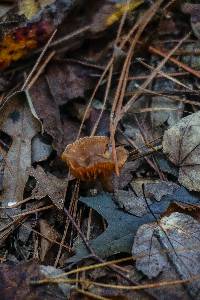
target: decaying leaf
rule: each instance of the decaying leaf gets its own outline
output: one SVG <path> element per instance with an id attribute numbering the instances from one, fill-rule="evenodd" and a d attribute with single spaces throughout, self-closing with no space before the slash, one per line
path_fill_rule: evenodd
<path id="1" fill-rule="evenodd" d="M 57 231 L 51 226 L 49 224 L 45 219 L 40 219 L 39 223 L 40 225 L 40 231 L 42 235 L 52 240 L 57 241 L 60 236 L 59 235 Z M 41 238 L 41 243 L 40 258 L 43 263 L 44 260 L 46 255 L 50 249 L 52 245 L 52 243 L 48 240 L 42 237 Z"/>
<path id="2" fill-rule="evenodd" d="M 8 12 L 11 6 L 11 4 L 7 3 L 1 3 L 0 6 L 0 17 L 1 17 Z"/>
<path id="3" fill-rule="evenodd" d="M 90 69 L 80 65 L 67 62 L 63 61 L 58 61 L 52 63 L 47 67 L 46 76 L 47 81 L 50 92 L 53 97 L 55 102 L 59 105 L 66 104 L 69 100 L 80 97 L 84 97 L 85 91 L 91 87 L 92 80 L 89 75 L 92 71 Z"/>
<path id="4" fill-rule="evenodd" d="M 130 253 L 135 233 L 140 225 L 156 221 L 155 220 L 155 216 L 159 218 L 173 202 L 197 205 L 199 204 L 199 198 L 190 194 L 187 190 L 181 187 L 174 190 L 173 194 L 163 196 L 160 201 L 154 201 L 149 205 L 151 212 L 148 208 L 147 214 L 140 217 L 129 214 L 124 211 L 118 207 L 112 199 L 110 194 L 101 194 L 95 197 L 81 197 L 80 201 L 95 210 L 107 221 L 108 225 L 107 229 L 100 235 L 96 239 L 89 241 L 89 243 L 96 253 L 98 255 L 101 257 L 107 257 L 113 255 L 117 253 L 124 252 Z M 72 258 L 68 259 L 68 262 L 75 262 L 81 259 L 89 254 L 88 251 L 83 244 L 76 246 L 76 254 Z"/>
<path id="5" fill-rule="evenodd" d="M 23 99 L 16 97 L 6 104 L 1 112 L 0 125 L 0 130 L 5 133 L 12 138 L 12 143 L 6 156 L 6 164 L 4 172 L 3 191 L 0 196 L 0 200 L 5 202 L 5 204 L 9 202 L 17 202 L 22 200 L 23 196 L 24 188 L 28 178 L 28 170 L 31 166 L 31 143 L 32 139 L 40 130 L 39 122 L 33 117 L 27 104 Z"/>
<path id="6" fill-rule="evenodd" d="M 17 6 L 12 10 L 0 21 L 3 23 L 14 21 L 14 25 L 2 30 L 0 42 L 0 70 L 7 68 L 12 63 L 28 55 L 32 50 L 40 47 L 45 44 L 57 27 L 77 5 L 84 9 L 85 3 L 83 0 L 33 0 L 19 0 Z M 125 0 L 118 2 L 114 1 L 104 0 L 99 5 L 99 1 L 95 2 L 90 5 L 90 9 L 87 13 L 85 19 L 80 21 L 80 16 L 76 19 L 74 16 L 73 20 L 74 24 L 65 25 L 66 27 L 70 27 L 72 31 L 77 30 L 78 27 L 88 26 L 90 32 L 95 33 L 103 31 L 121 18 L 124 13 L 132 11 L 142 4 L 144 0 L 131 0 L 129 5 Z M 69 33 L 66 29 L 65 34 Z"/>
<path id="7" fill-rule="evenodd" d="M 135 237 L 133 246 L 132 253 L 134 257 L 138 257 L 136 260 L 136 265 L 137 269 L 143 272 L 150 279 L 156 277 L 162 272 L 164 268 L 167 264 L 167 258 L 166 254 L 160 255 L 161 250 L 162 252 L 162 247 L 159 242 L 156 236 L 156 227 L 155 223 L 151 224 L 145 224 L 143 225 L 139 228 Z"/>
<path id="8" fill-rule="evenodd" d="M 122 252 L 126 252 L 130 253 L 131 247 L 133 240 L 134 233 L 137 229 L 140 224 L 147 223 L 153 221 L 154 219 L 152 215 L 148 214 L 142 218 L 136 217 L 122 211 L 118 207 L 113 201 L 109 194 L 103 194 L 95 197 L 91 197 L 85 198 L 81 197 L 80 201 L 90 207 L 96 210 L 101 216 L 105 218 L 108 223 L 108 226 L 104 233 L 103 233 L 95 239 L 90 242 L 91 247 L 95 250 L 96 254 L 102 257 L 106 257 Z M 88 251 L 83 245 L 79 245 L 76 249 L 76 255 L 68 260 L 70 262 L 74 262 L 79 260 L 88 255 Z"/>
<path id="9" fill-rule="evenodd" d="M 167 97 L 162 96 L 157 96 L 153 97 L 151 106 L 152 110 L 151 114 L 152 124 L 155 128 L 160 126 L 164 126 L 165 123 L 169 126 L 173 125 L 180 120 L 180 116 L 181 117 L 183 112 L 184 106 L 182 103 L 179 103 L 174 101 L 170 101 Z"/>
<path id="10" fill-rule="evenodd" d="M 137 185 L 137 189 L 134 193 L 132 190 L 121 190 L 121 189 L 115 192 L 115 200 L 119 207 L 130 213 L 139 217 L 141 217 L 148 213 L 148 209 L 147 202 L 149 206 L 153 204 L 156 205 L 156 201 L 161 201 L 162 197 L 168 195 L 172 195 L 179 187 L 179 186 L 175 184 L 170 182 L 160 181 L 154 181 L 144 183 L 144 189 L 145 197 L 144 199 L 143 191 L 142 187 L 143 181 L 137 182 L 139 181 L 137 181 L 132 184 L 134 189 Z"/>
<path id="11" fill-rule="evenodd" d="M 200 127 L 200 112 L 196 112 L 182 119 L 175 125 L 165 132 L 163 140 L 163 149 L 164 153 L 168 155 L 169 159 L 176 165 L 179 167 L 179 177 L 178 179 L 180 183 L 190 190 L 200 191 L 200 137 L 199 133 Z"/>
<path id="12" fill-rule="evenodd" d="M 27 19 L 31 19 L 32 17 L 36 16 L 36 14 L 47 6 L 56 1 L 54 0 L 19 0 L 19 5 L 18 3 L 19 9 L 19 15 L 24 15 Z"/>
<path id="13" fill-rule="evenodd" d="M 58 209 L 63 209 L 65 198 L 66 189 L 67 183 L 66 179 L 60 179 L 55 176 L 51 174 L 46 174 L 43 169 L 43 168 L 39 166 L 38 165 L 36 169 L 32 168 L 29 171 L 29 175 L 35 178 L 37 182 L 37 184 L 34 190 L 33 195 L 35 198 L 40 199 L 46 196 L 49 196 L 51 200 Z"/>
<path id="14" fill-rule="evenodd" d="M 68 299 L 69 290 L 69 286 L 65 284 L 51 286 L 31 286 L 30 281 L 42 279 L 54 275 L 62 273 L 62 271 L 56 269 L 50 266 L 41 266 L 32 260 L 28 262 L 24 262 L 17 264 L 0 264 L 1 288 L 1 300 L 7 300 L 11 299 L 14 300 L 43 300 L 41 299 L 50 300 L 58 299 L 60 300 L 64 299 Z"/>
<path id="15" fill-rule="evenodd" d="M 140 160 L 138 158 L 138 160 L 127 162 L 126 162 L 121 171 L 119 176 L 113 175 L 113 187 L 116 194 L 118 190 L 122 189 L 128 185 L 131 181 L 133 177 L 134 172 L 136 171 L 140 164 Z"/>
<path id="16" fill-rule="evenodd" d="M 173 182 L 161 180 L 156 180 L 150 179 L 146 178 L 148 179 L 137 179 L 133 181 L 132 182 L 131 184 L 137 196 L 144 196 L 144 192 L 147 198 L 156 199 L 154 200 L 159 201 L 161 200 L 163 196 L 172 195 L 173 195 L 175 191 L 179 188 L 179 186 Z"/>
<path id="17" fill-rule="evenodd" d="M 34 85 L 30 90 L 30 95 L 32 102 L 37 114 L 43 125 L 44 131 L 50 135 L 53 139 L 53 144 L 54 148 L 58 151 L 59 156 L 64 150 L 67 144 L 72 143 L 76 139 L 78 132 L 79 128 L 79 124 L 74 121 L 66 119 L 62 120 L 61 119 L 59 107 L 59 101 L 62 101 L 57 98 L 53 98 L 49 89 L 48 83 L 45 77 L 40 77 Z M 61 85 L 59 89 L 62 89 Z"/>
<path id="18" fill-rule="evenodd" d="M 37 136 L 35 136 L 32 141 L 32 163 L 39 162 L 46 160 L 50 155 L 52 152 L 52 147 L 48 142 L 47 144 L 44 138 L 43 140 L 43 136 L 39 135 Z"/>
<path id="19" fill-rule="evenodd" d="M 14 62 L 27 55 L 31 51 L 41 46 L 46 42 L 58 25 L 62 22 L 63 18 L 72 8 L 76 0 L 47 0 L 43 1 L 25 0 L 20 0 L 14 9 L 13 9 L 5 16 L 0 21 L 4 25 L 0 31 L 0 69 L 4 69 Z M 5 27 L 7 23 L 13 25 L 6 28 Z"/>
<path id="20" fill-rule="evenodd" d="M 200 36 L 200 4 L 186 3 L 184 3 L 182 7 L 182 11 L 187 14 L 190 14 L 191 18 L 191 26 L 193 30 L 194 33 L 199 40 Z"/>
<path id="21" fill-rule="evenodd" d="M 140 227 L 135 238 L 132 252 L 134 256 L 137 256 L 136 263 L 137 268 L 150 278 L 156 277 L 160 274 L 165 275 L 166 280 L 175 279 L 169 268 L 173 268 L 176 274 L 176 278 L 188 279 L 199 274 L 200 270 L 199 262 L 200 250 L 200 243 L 199 236 L 200 224 L 190 216 L 179 213 L 173 213 L 168 217 L 161 218 L 160 226 L 151 224 L 150 226 L 146 224 Z M 198 295 L 200 286 L 199 281 L 190 281 L 192 282 L 185 285 L 187 290 L 193 298 L 198 299 Z M 176 299 L 181 299 L 176 286 L 175 290 L 177 294 Z M 166 298 L 168 299 L 169 293 Z"/>
<path id="22" fill-rule="evenodd" d="M 10 63 L 14 62 L 25 56 L 32 50 L 38 47 L 42 44 L 40 40 L 38 40 L 39 35 L 43 43 L 46 41 L 48 37 L 52 34 L 53 30 L 52 26 L 46 22 L 40 22 L 38 25 L 32 24 L 28 27 L 30 28 L 25 27 L 21 27 L 16 31 L 7 33 L 3 38 L 0 44 L 0 69 L 4 69 L 10 65 Z M 41 31 L 41 36 L 40 34 Z"/>
<path id="23" fill-rule="evenodd" d="M 151 115 L 151 120 L 154 131 L 159 129 L 159 126 L 162 130 L 164 126 L 170 127 L 178 122 L 182 116 L 184 109 L 184 104 L 181 102 L 176 101 L 172 101 L 172 100 L 163 95 L 164 96 L 154 96 L 152 97 L 151 106 L 152 110 Z M 153 89 L 159 93 L 159 91 L 167 92 L 172 91 L 177 88 L 177 84 L 171 80 L 169 80 L 165 78 L 157 78 L 153 87 Z M 166 74 L 166 69 L 167 71 L 168 72 L 174 72 L 175 68 L 173 67 L 169 68 L 164 67 L 163 70 Z"/>
<path id="24" fill-rule="evenodd" d="M 132 0 L 127 3 L 125 0 L 124 3 L 117 3 L 116 6 L 116 11 L 107 18 L 106 23 L 108 27 L 114 23 L 119 20 L 124 13 L 130 12 L 135 9 L 144 2 L 142 1 L 144 0 L 140 0 L 134 1 L 136 0 Z"/>
<path id="25" fill-rule="evenodd" d="M 41 264 L 40 269 L 41 274 L 48 278 L 49 278 L 61 275 L 64 273 L 61 269 L 58 269 L 52 266 L 46 266 L 42 265 Z M 64 295 L 66 297 L 62 300 L 67 299 L 71 298 L 70 297 L 70 293 L 72 286 L 72 285 L 65 283 L 59 283 L 58 286 Z M 57 298 L 57 295 L 56 296 Z"/>
<path id="26" fill-rule="evenodd" d="M 150 199 L 146 199 L 145 201 L 145 198 L 141 196 L 139 197 L 135 195 L 132 191 L 119 190 L 116 194 L 115 197 L 116 202 L 119 206 L 119 207 L 132 214 L 136 216 L 141 217 L 146 214 L 148 213 L 148 208 L 146 202 L 147 201 L 150 206 L 151 202 Z"/>
<path id="27" fill-rule="evenodd" d="M 36 169 L 32 168 L 30 168 L 29 173 L 29 175 L 35 178 L 37 183 L 32 193 L 32 196 L 37 199 L 40 199 L 46 196 L 49 196 L 51 200 L 58 209 L 63 209 L 65 198 L 66 187 L 67 183 L 66 179 L 60 179 L 55 176 L 51 174 L 46 174 L 43 169 L 43 168 L 39 166 L 38 165 Z"/>

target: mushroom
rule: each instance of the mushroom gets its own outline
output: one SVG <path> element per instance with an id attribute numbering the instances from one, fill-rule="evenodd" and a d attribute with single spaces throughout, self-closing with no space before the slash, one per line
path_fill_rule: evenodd
<path id="1" fill-rule="evenodd" d="M 112 157 L 112 154 L 109 150 L 108 143 L 109 145 L 109 138 L 105 136 L 95 136 L 91 137 L 87 137 L 81 138 L 73 143 L 68 145 L 63 153 L 61 157 L 63 161 L 65 161 L 69 167 L 71 174 L 75 177 L 83 181 L 94 181 L 97 177 L 100 179 L 110 177 L 115 170 L 115 164 Z M 126 161 L 128 156 L 127 151 L 121 146 L 116 148 L 118 164 L 119 169 L 121 169 Z"/>

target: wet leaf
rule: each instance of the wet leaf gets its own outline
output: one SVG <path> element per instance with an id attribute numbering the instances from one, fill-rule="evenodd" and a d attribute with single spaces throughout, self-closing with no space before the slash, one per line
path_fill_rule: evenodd
<path id="1" fill-rule="evenodd" d="M 125 164 L 121 171 L 119 176 L 113 175 L 113 185 L 115 193 L 117 193 L 117 191 L 126 187 L 131 181 L 133 177 L 134 171 L 135 173 L 140 164 L 140 160 L 138 158 L 138 160 L 127 162 Z"/>
<path id="2" fill-rule="evenodd" d="M 151 117 L 152 127 L 153 125 L 154 131 L 159 129 L 157 128 L 163 129 L 167 124 L 167 128 L 170 127 L 178 122 L 182 116 L 184 109 L 184 105 L 182 102 L 174 101 L 164 96 L 153 96 L 152 99 L 151 104 L 152 112 L 150 113 Z M 157 78 L 154 85 L 153 84 L 153 89 L 159 93 L 159 91 L 167 92 L 171 91 L 172 93 L 174 89 L 177 89 L 177 84 L 171 80 L 169 80 L 165 78 Z M 165 73 L 168 72 L 174 72 L 175 68 L 173 67 L 169 68 L 164 67 L 163 70 Z M 153 112 L 154 109 L 158 111 Z M 155 64 L 154 60 L 153 63 Z"/>
<path id="3" fill-rule="evenodd" d="M 156 158 L 156 160 L 158 164 L 161 171 L 165 173 L 169 174 L 177 178 L 178 176 L 178 169 L 174 164 L 169 161 L 163 153 L 157 153 Z"/>
<path id="4" fill-rule="evenodd" d="M 8 12 L 11 7 L 11 4 L 7 3 L 1 3 L 0 6 L 0 17 L 1 17 Z"/>
<path id="5" fill-rule="evenodd" d="M 85 2 L 77 0 L 47 0 L 43 1 L 29 0 L 19 0 L 18 5 L 5 16 L 1 21 L 5 23 L 4 30 L 0 30 L 2 37 L 0 41 L 0 69 L 2 70 L 8 67 L 11 63 L 23 58 L 38 48 L 45 44 L 57 27 L 59 25 L 65 20 L 63 35 L 66 35 L 82 27 L 86 24 L 91 33 L 98 33 L 103 31 L 121 18 L 124 13 L 132 11 L 142 4 L 144 0 L 132 0 L 128 6 L 125 0 L 121 3 L 116 3 L 108 0 L 104 0 L 99 5 L 99 1 L 93 1 L 90 6 L 90 10 L 86 12 L 83 19 L 83 14 L 73 16 L 73 23 L 70 21 L 67 25 L 66 16 L 74 10 L 76 11 L 78 4 L 84 11 Z M 73 44 L 67 46 L 72 49 Z M 10 26 L 5 27 L 8 22 Z M 13 27 L 11 25 L 14 19 Z M 78 39 L 77 41 L 78 45 L 80 42 Z M 70 32 L 68 30 L 69 27 Z"/>
<path id="6" fill-rule="evenodd" d="M 31 165 L 31 142 L 33 137 L 37 134 L 40 129 L 39 125 L 35 118 L 33 117 L 27 104 L 23 99 L 16 97 L 6 104 L 1 112 L 0 127 L 1 131 L 11 137 L 12 143 L 10 147 L 6 156 L 6 165 L 4 171 L 3 192 L 0 196 L 0 200 L 5 202 L 5 204 L 9 202 L 17 202 L 22 200 L 23 196 L 24 188 L 28 178 L 28 169 Z"/>
<path id="7" fill-rule="evenodd" d="M 165 132 L 163 139 L 163 152 L 169 157 L 170 161 L 179 167 L 179 175 L 178 179 L 181 184 L 190 190 L 200 191 L 200 138 L 199 134 L 200 126 L 200 112 L 196 112 L 182 119 L 175 125 Z"/>
<path id="8" fill-rule="evenodd" d="M 46 266 L 42 265 L 41 264 L 40 269 L 41 274 L 48 278 L 54 277 L 60 275 L 62 275 L 63 271 L 52 266 Z M 66 297 L 62 300 L 66 299 L 69 299 L 70 297 L 70 291 L 72 287 L 71 285 L 65 283 L 61 283 L 57 285 L 65 296 Z M 57 298 L 57 295 L 56 296 Z"/>
<path id="9" fill-rule="evenodd" d="M 25 26 L 17 29 L 17 30 L 7 33 L 0 42 L 0 70 L 4 69 L 10 65 L 11 63 L 16 61 L 26 56 L 29 52 L 43 44 L 53 32 L 54 27 L 46 22 L 41 22 L 38 24 L 32 24 L 28 27 Z M 40 35 L 41 40 L 37 40 Z M 41 36 L 40 33 L 38 33 L 41 32 Z"/>

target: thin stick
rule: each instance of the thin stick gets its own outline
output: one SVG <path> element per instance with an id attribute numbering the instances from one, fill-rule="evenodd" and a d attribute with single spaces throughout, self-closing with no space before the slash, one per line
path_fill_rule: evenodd
<path id="1" fill-rule="evenodd" d="M 191 87 L 184 84 L 177 79 L 172 77 L 168 74 L 160 70 L 159 72 L 158 70 L 158 74 L 163 76 L 164 77 L 177 84 L 178 85 L 179 85 L 191 91 L 193 91 L 193 89 Z M 156 69 L 150 65 L 146 63 L 141 60 L 138 61 L 144 66 L 153 71 L 154 70 Z"/>
<path id="2" fill-rule="evenodd" d="M 107 83 L 106 89 L 104 97 L 104 99 L 101 111 L 95 124 L 91 133 L 91 136 L 94 136 L 100 121 L 104 110 L 105 108 L 108 97 L 108 96 L 110 89 L 112 79 L 113 69 L 113 63 L 110 67 Z"/>
<path id="3" fill-rule="evenodd" d="M 79 288 L 74 288 L 74 290 L 81 294 L 86 295 L 84 296 L 89 296 L 91 298 L 99 300 L 110 300 L 110 298 L 106 298 L 92 293 Z"/>
<path id="4" fill-rule="evenodd" d="M 162 93 L 157 91 L 154 91 L 140 87 L 139 87 L 143 92 L 143 94 L 159 96 L 163 97 L 161 96 L 163 96 L 169 99 L 169 100 L 182 102 L 183 103 L 187 103 L 193 106 L 200 106 L 200 103 L 199 103 L 195 101 L 184 99 L 182 99 L 176 96 L 172 96 L 167 94 L 163 92 Z M 135 95 L 137 92 L 137 91 L 135 92 L 127 92 L 126 95 L 127 96 Z"/>
<path id="5" fill-rule="evenodd" d="M 40 68 L 38 70 L 35 76 L 34 75 L 30 82 L 29 84 L 28 82 L 26 89 L 29 90 L 34 84 L 42 73 L 49 62 L 55 54 L 57 52 L 53 51 L 50 53 L 49 54 L 45 60 L 42 64 Z"/>
<path id="6" fill-rule="evenodd" d="M 193 69 L 187 65 L 177 60 L 177 59 L 173 57 L 169 57 L 168 60 L 174 63 L 186 71 L 198 78 L 200 78 L 200 72 Z M 155 48 L 152 46 L 150 46 L 149 49 L 150 52 L 154 54 L 158 54 L 160 56 L 164 57 L 168 57 L 169 53 L 161 51 L 160 49 Z"/>
<path id="7" fill-rule="evenodd" d="M 179 42 L 168 54 L 160 63 L 157 67 L 150 75 L 146 81 L 142 84 L 141 88 L 146 88 L 151 82 L 155 77 L 158 71 L 160 71 L 163 66 L 165 65 L 168 60 L 173 54 L 182 44 L 183 42 L 187 40 L 191 33 L 189 33 L 183 38 L 179 41 Z M 139 91 L 125 104 L 120 113 L 117 117 L 116 115 L 116 121 L 118 121 L 119 123 L 120 120 L 124 115 L 130 108 L 135 101 L 142 95 L 142 91 L 141 90 L 137 90 Z"/>
<path id="8" fill-rule="evenodd" d="M 49 209 L 54 208 L 54 205 L 49 205 L 41 208 L 39 208 L 25 212 L 20 214 L 15 215 L 11 216 L 14 218 L 15 217 L 23 217 L 28 215 L 37 213 L 38 212 L 44 211 Z"/>
<path id="9" fill-rule="evenodd" d="M 54 244 L 56 244 L 60 246 L 60 242 L 59 242 L 48 237 L 42 234 L 36 230 L 27 226 L 24 224 L 20 222 L 22 227 L 24 227 L 28 229 L 29 230 L 30 230 L 36 234 L 42 237 L 50 242 Z M 72 248 L 71 247 L 64 244 L 62 244 L 62 247 L 66 249 L 67 251 L 72 252 L 73 252 Z"/>
<path id="10" fill-rule="evenodd" d="M 61 279 L 55 279 L 51 278 L 44 280 L 46 279 L 36 282 L 31 282 L 31 284 L 35 285 L 39 284 L 50 283 L 56 284 L 61 283 L 71 283 L 71 284 L 75 283 L 79 283 L 88 285 L 92 285 L 100 287 L 113 289 L 122 290 L 139 290 L 157 288 L 162 288 L 166 287 L 171 286 L 188 283 L 199 280 L 200 278 L 200 274 L 197 275 L 189 277 L 191 278 L 185 279 L 169 280 L 157 282 L 158 283 L 143 284 L 135 286 L 118 285 L 102 283 L 88 280 L 68 279 L 69 278 Z"/>
<path id="11" fill-rule="evenodd" d="M 86 247 L 91 254 L 95 257 L 97 257 L 94 251 L 90 245 L 89 244 L 86 238 L 82 232 L 79 227 L 74 220 L 74 219 L 67 209 L 65 208 L 64 207 L 64 211 L 67 216 L 74 227 L 82 239 Z"/>
<path id="12" fill-rule="evenodd" d="M 50 48 L 60 45 L 60 44 L 65 42 L 77 36 L 78 35 L 87 31 L 90 29 L 90 25 L 86 25 L 88 26 L 84 26 L 84 27 L 72 32 L 72 33 L 69 34 L 59 39 L 54 41 L 55 42 L 52 42 L 49 48 Z"/>
<path id="13" fill-rule="evenodd" d="M 138 29 L 132 42 L 125 60 L 119 81 L 116 91 L 115 96 L 112 107 L 110 118 L 110 137 L 112 145 L 112 153 L 113 159 L 115 163 L 115 171 L 118 176 L 119 174 L 119 170 L 115 146 L 115 139 L 114 137 L 118 122 L 119 122 L 118 117 L 120 114 L 127 84 L 127 80 L 128 78 L 131 61 L 135 47 L 138 41 L 144 30 L 155 14 L 163 1 L 159 0 L 147 10 L 147 12 L 140 18 L 139 23 Z"/>

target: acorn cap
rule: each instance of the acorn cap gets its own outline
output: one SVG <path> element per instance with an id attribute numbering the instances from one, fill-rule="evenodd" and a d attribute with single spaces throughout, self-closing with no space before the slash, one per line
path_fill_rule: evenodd
<path id="1" fill-rule="evenodd" d="M 69 167 L 71 174 L 77 178 L 84 181 L 90 181 L 94 180 L 98 177 L 105 176 L 109 176 L 115 169 L 115 164 L 113 160 L 112 155 L 108 148 L 109 138 L 105 136 L 94 136 L 92 137 L 87 137 L 81 138 L 73 143 L 68 145 L 63 153 L 61 157 L 63 161 L 65 161 Z M 118 166 L 120 170 L 128 158 L 128 152 L 121 146 L 116 148 L 117 157 L 118 161 Z"/>

